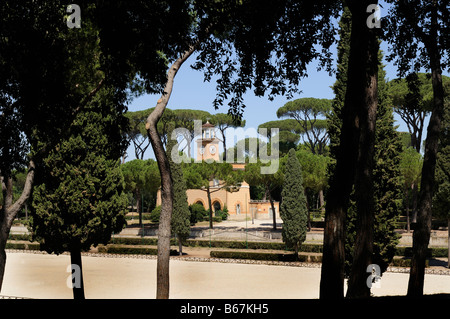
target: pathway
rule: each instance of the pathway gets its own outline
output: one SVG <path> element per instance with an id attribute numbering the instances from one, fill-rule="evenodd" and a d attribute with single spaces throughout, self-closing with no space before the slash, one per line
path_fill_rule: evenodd
<path id="1" fill-rule="evenodd" d="M 170 265 L 171 283 L 170 294 L 171 298 L 191 299 L 198 298 L 212 299 L 217 298 L 244 299 L 251 298 L 272 299 L 284 298 L 288 299 L 319 298 L 320 268 L 295 267 L 230 263 L 198 262 L 173 259 Z M 83 256 L 83 262 L 86 297 L 111 299 L 118 298 L 154 298 L 156 289 L 156 259 L 148 256 L 132 257 L 128 256 L 115 256 L 105 257 Z M 70 262 L 70 255 L 52 255 L 36 253 L 8 252 L 4 281 L 1 295 L 35 298 L 72 298 L 72 291 L 67 286 L 68 273 L 67 268 Z M 373 295 L 406 295 L 409 274 L 395 273 L 384 273 L 381 282 L 381 288 L 372 289 Z M 425 275 L 425 294 L 450 293 L 450 276 L 434 275 Z"/>

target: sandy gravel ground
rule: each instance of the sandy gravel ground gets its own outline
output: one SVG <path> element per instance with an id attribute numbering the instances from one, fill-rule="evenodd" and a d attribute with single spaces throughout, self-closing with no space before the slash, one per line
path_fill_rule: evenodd
<path id="1" fill-rule="evenodd" d="M 204 298 L 211 299 L 220 298 L 235 299 L 258 298 L 266 299 L 273 298 L 294 299 L 319 298 L 320 268 L 241 264 L 171 260 L 171 281 L 170 294 L 171 298 L 191 299 Z M 154 298 L 156 289 L 156 259 L 115 258 L 83 256 L 85 291 L 87 298 Z M 72 290 L 66 285 L 70 274 L 67 270 L 70 260 L 69 255 L 55 255 L 9 252 L 7 256 L 7 262 L 3 287 L 0 295 L 35 298 L 72 298 Z M 381 288 L 372 289 L 373 295 L 405 295 L 407 290 L 408 274 L 384 273 L 381 282 Z M 425 294 L 450 293 L 450 276 L 426 274 Z"/>

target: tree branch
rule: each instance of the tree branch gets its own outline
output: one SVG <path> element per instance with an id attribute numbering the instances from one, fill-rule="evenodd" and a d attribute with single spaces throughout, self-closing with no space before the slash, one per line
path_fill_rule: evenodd
<path id="1" fill-rule="evenodd" d="M 77 108 L 76 108 L 72 114 L 73 116 L 77 114 L 92 98 L 101 88 L 103 85 L 105 81 L 105 78 L 102 78 L 95 88 L 88 93 L 82 100 Z"/>
<path id="2" fill-rule="evenodd" d="M 7 227 L 10 228 L 14 219 L 19 211 L 24 205 L 30 196 L 33 185 L 34 178 L 35 174 L 35 164 L 33 160 L 30 160 L 29 165 L 27 176 L 25 182 L 24 188 L 18 200 L 14 204 L 5 207 Z"/>

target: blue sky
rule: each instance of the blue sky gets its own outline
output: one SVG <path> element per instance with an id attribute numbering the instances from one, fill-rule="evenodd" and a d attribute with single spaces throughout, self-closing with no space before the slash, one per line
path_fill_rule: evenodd
<path id="1" fill-rule="evenodd" d="M 216 91 L 216 84 L 214 79 L 210 82 L 203 82 L 203 72 L 192 70 L 189 64 L 184 64 L 178 72 L 175 79 L 173 91 L 167 107 L 171 109 L 195 109 L 208 111 L 212 114 L 219 113 L 227 113 L 228 108 L 225 103 L 220 109 L 215 110 L 212 103 L 215 97 Z M 277 120 L 276 111 L 288 101 L 287 97 L 279 96 L 272 101 L 265 97 L 261 98 L 255 96 L 251 90 L 245 96 L 244 103 L 246 106 L 243 117 L 246 121 L 246 125 L 244 129 L 253 128 L 257 129 L 260 124 L 268 121 Z M 335 82 L 335 76 L 330 77 L 326 71 L 318 72 L 317 73 L 315 63 L 308 67 L 308 77 L 301 81 L 300 87 L 303 92 L 294 96 L 293 99 L 305 97 L 327 98 L 331 99 L 334 95 L 330 87 Z M 155 106 L 159 96 L 157 95 L 144 95 L 133 100 L 129 106 L 129 111 L 134 111 L 146 109 Z M 134 159 L 134 147 L 131 145 L 128 151 L 128 160 Z M 153 152 L 150 146 L 146 153 L 145 158 L 153 158 Z M 196 57 L 192 57 L 187 62 L 193 63 Z M 228 143 L 228 147 L 234 146 Z"/>
<path id="2" fill-rule="evenodd" d="M 167 107 L 171 109 L 195 109 L 208 111 L 212 114 L 217 113 L 227 113 L 228 109 L 226 103 L 218 110 L 214 110 L 212 103 L 215 97 L 215 78 L 210 82 L 203 82 L 203 72 L 193 70 L 190 66 L 195 62 L 195 56 L 191 56 L 180 69 L 177 74 L 175 79 L 173 91 Z M 276 114 L 276 110 L 288 101 L 285 96 L 278 96 L 273 101 L 269 101 L 266 97 L 261 98 L 257 97 L 250 91 L 245 96 L 244 103 L 246 106 L 243 117 L 246 121 L 246 125 L 245 129 L 252 128 L 257 128 L 260 124 L 268 121 L 277 120 Z M 335 81 L 335 75 L 330 76 L 326 71 L 316 71 L 317 62 L 313 61 L 308 67 L 308 77 L 303 79 L 300 84 L 301 93 L 294 96 L 293 99 L 304 97 L 326 98 L 331 99 L 334 97 L 331 87 Z M 155 95 L 145 95 L 135 98 L 129 105 L 129 111 L 143 110 L 155 106 L 159 96 Z M 387 80 L 396 78 L 396 67 L 384 60 Z M 395 114 L 396 125 L 399 125 L 399 131 L 407 131 L 407 125 Z M 128 160 L 134 159 L 134 149 L 131 144 L 128 150 Z M 145 154 L 145 158 L 154 158 L 153 151 L 150 146 Z M 380 46 L 386 56 L 387 52 L 387 45 L 384 41 Z M 334 67 L 336 64 L 336 45 L 332 49 L 335 58 Z M 428 123 L 427 119 L 423 135 L 426 139 L 426 127 Z M 229 144 L 227 142 L 227 147 L 234 146 Z"/>

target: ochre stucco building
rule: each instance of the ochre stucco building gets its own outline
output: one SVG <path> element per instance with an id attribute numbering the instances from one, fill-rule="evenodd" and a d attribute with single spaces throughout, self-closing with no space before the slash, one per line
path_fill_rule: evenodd
<path id="1" fill-rule="evenodd" d="M 230 219 L 243 219 L 247 218 L 256 219 L 273 219 L 271 206 L 269 200 L 252 200 L 250 196 L 250 187 L 245 181 L 237 189 L 232 192 L 222 189 L 216 190 L 220 181 L 210 181 L 211 195 L 211 200 L 213 211 L 222 210 L 226 205 Z M 216 131 L 214 126 L 208 122 L 202 126 L 202 137 L 197 140 L 197 152 L 196 157 L 197 161 L 206 160 L 212 160 L 219 161 L 219 140 L 216 136 Z M 187 196 L 189 205 L 196 203 L 203 205 L 208 210 L 208 201 L 206 191 L 199 189 L 187 189 Z M 245 164 L 241 163 L 233 163 L 233 169 L 238 170 L 245 170 Z M 274 201 L 274 205 L 277 219 L 279 216 L 279 202 Z M 161 200 L 160 191 L 158 191 L 156 205 L 161 205 Z"/>

